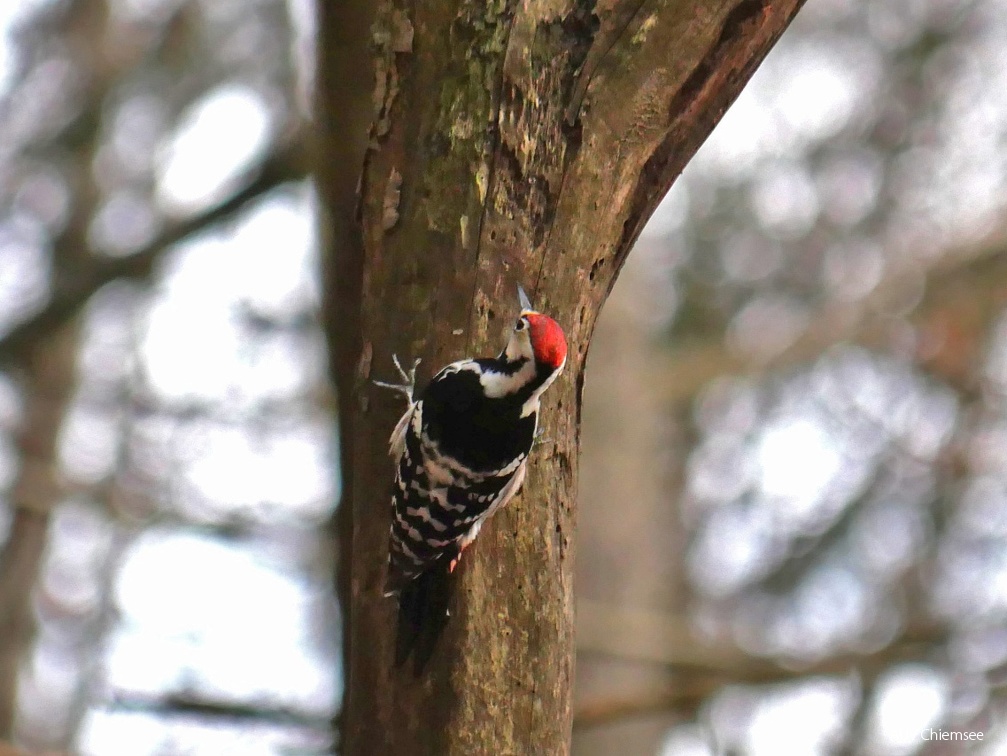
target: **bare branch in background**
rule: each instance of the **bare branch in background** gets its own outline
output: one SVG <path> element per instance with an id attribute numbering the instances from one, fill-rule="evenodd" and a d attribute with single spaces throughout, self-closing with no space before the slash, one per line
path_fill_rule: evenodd
<path id="1" fill-rule="evenodd" d="M 950 353 L 950 348 L 967 346 L 948 339 L 963 335 L 940 331 L 959 319 L 948 317 L 947 309 L 951 292 L 971 291 L 966 299 L 975 312 L 965 320 L 974 324 L 979 315 L 983 325 L 988 322 L 992 309 L 1004 302 L 999 279 L 994 273 L 1005 265 L 1004 256 L 1007 251 L 1007 229 L 1000 228 L 976 242 L 951 249 L 935 258 L 930 268 L 922 270 L 917 266 L 904 266 L 893 269 L 881 280 L 870 295 L 857 302 L 830 302 L 809 316 L 808 325 L 793 343 L 777 355 L 767 360 L 760 360 L 740 353 L 720 339 L 675 347 L 665 352 L 655 367 L 654 380 L 664 386 L 664 401 L 674 403 L 691 400 L 713 379 L 723 375 L 760 373 L 805 363 L 816 358 L 832 345 L 846 341 L 874 348 L 891 347 L 894 326 L 899 317 L 924 329 L 920 358 L 935 363 L 936 368 L 963 388 L 962 362 L 973 362 L 982 334 L 971 334 L 969 355 Z M 925 291 L 925 296 L 910 312 L 897 316 L 892 312 L 909 293 Z M 946 361 L 954 359 L 957 364 L 953 369 Z M 959 306 L 967 303 L 959 296 Z"/>
<path id="2" fill-rule="evenodd" d="M 7 540 L 0 548 L 0 737 L 11 738 L 13 733 L 18 675 L 16 671 L 34 636 L 35 622 L 32 610 L 35 584 L 45 552 L 50 514 L 63 495 L 57 470 L 57 446 L 62 420 L 76 382 L 75 370 L 78 329 L 68 328 L 59 334 L 49 335 L 43 343 L 35 343 L 26 372 L 26 414 L 19 440 L 21 464 L 12 494 L 13 518 Z"/>
<path id="3" fill-rule="evenodd" d="M 279 707 L 272 707 L 263 703 L 245 704 L 201 697 L 197 694 L 175 694 L 162 697 L 147 697 L 137 694 L 115 697 L 108 705 L 108 709 L 126 712 L 140 712 L 162 716 L 193 716 L 220 721 L 232 721 L 238 723 L 258 722 L 282 725 L 291 725 L 325 731 L 329 725 L 328 718 L 307 716 L 301 711 Z"/>
<path id="4" fill-rule="evenodd" d="M 91 296 L 103 286 L 118 279 L 141 280 L 150 276 L 161 256 L 175 244 L 232 217 L 258 197 L 284 183 L 305 178 L 308 173 L 305 145 L 302 138 L 292 140 L 247 172 L 253 178 L 242 188 L 226 199 L 195 216 L 171 223 L 155 240 L 134 254 L 119 258 L 103 258 L 91 257 L 79 263 L 80 269 L 58 271 L 50 302 L 45 308 L 14 328 L 0 340 L 0 366 L 23 362 L 34 345 L 40 340 L 74 318 Z"/>
<path id="5" fill-rule="evenodd" d="M 92 684 L 101 664 L 98 648 L 122 620 L 111 584 L 130 541 L 149 521 L 121 522 L 138 512 L 121 506 L 127 496 L 143 497 L 142 485 L 119 485 L 138 447 L 118 447 L 98 483 L 67 460 L 103 433 L 116 434 L 121 442 L 135 418 L 112 383 L 93 380 L 88 348 L 116 350 L 121 367 L 135 351 L 110 347 L 135 321 L 89 319 L 87 344 L 80 346 L 76 319 L 90 302 L 89 315 L 102 311 L 106 297 L 91 298 L 108 283 L 124 279 L 143 283 L 157 276 L 157 265 L 176 244 L 232 218 L 272 188 L 309 176 L 307 130 L 293 125 L 290 8 L 281 1 L 247 7 L 219 4 L 211 14 L 192 2 L 167 8 L 114 8 L 105 0 L 73 0 L 26 11 L 11 34 L 25 74 L 4 82 L 1 118 L 10 136 L 2 149 L 5 200 L 11 200 L 3 220 L 33 233 L 26 265 L 38 263 L 36 292 L 51 269 L 49 300 L 21 310 L 21 321 L 0 336 L 0 366 L 20 381 L 25 399 L 24 422 L 17 437 L 20 467 L 9 497 L 10 531 L 0 553 L 0 737 L 16 737 L 28 749 L 64 749 L 75 740 L 88 712 L 102 696 Z M 156 180 L 156 147 L 173 148 L 214 119 L 240 148 L 212 157 L 253 162 L 244 174 L 188 217 L 164 218 L 150 196 Z M 102 248 L 136 249 L 127 218 L 114 210 L 121 199 L 130 214 L 138 201 L 143 206 L 140 233 L 154 239 L 129 256 L 102 256 Z M 53 580 L 63 569 L 100 596 L 69 607 Z M 87 567 L 76 570 L 62 535 L 86 541 Z M 271 131 L 280 131 L 282 142 L 253 158 L 246 155 Z M 55 653 L 61 658 L 60 671 L 38 671 L 38 661 Z M 74 439 L 76 421 L 101 423 L 101 434 L 89 426 Z M 180 707 L 213 709 L 213 703 L 180 701 Z M 324 735 L 328 725 L 324 717 L 307 724 Z M 74 380 L 78 363 L 89 369 L 79 387 Z M 4 449 L 4 465 L 13 464 L 14 450 Z M 306 237 L 299 237 L 298 254 L 309 248 Z M 239 127 L 248 123 L 248 141 L 242 141 Z M 223 101 L 209 121 L 201 115 Z M 252 139 L 261 114 L 265 130 Z M 243 116 L 234 110 L 237 101 L 247 106 Z M 204 166 L 210 172 L 221 169 L 219 162 Z M 298 192 L 298 211 L 308 211 Z M 102 292 L 114 299 L 122 290 Z M 63 346 L 69 332 L 75 344 Z"/>
<path id="6" fill-rule="evenodd" d="M 639 609 L 632 609 L 586 600 L 578 600 L 578 648 L 580 652 L 610 655 L 636 662 L 658 664 L 674 668 L 678 671 L 719 677 L 740 682 L 769 682 L 804 674 L 833 674 L 848 668 L 853 660 L 857 663 L 883 657 L 892 647 L 862 655 L 855 654 L 839 655 L 810 663 L 795 662 L 788 664 L 770 659 L 760 660 L 736 646 L 722 643 L 704 643 L 691 628 L 684 617 Z M 893 645 L 905 649 L 945 642 L 948 637 L 945 631 L 932 626 L 915 626 L 907 629 Z"/>
<path id="7" fill-rule="evenodd" d="M 801 681 L 818 677 L 855 675 L 863 686 L 870 686 L 881 673 L 899 663 L 927 661 L 936 648 L 946 644 L 950 637 L 947 631 L 936 626 L 911 627 L 881 649 L 861 654 L 844 654 L 807 662 L 755 658 L 734 646 L 702 644 L 689 629 L 684 618 L 581 601 L 578 605 L 578 647 L 581 652 L 607 654 L 642 663 L 668 666 L 677 673 L 675 684 L 667 689 L 632 697 L 622 697 L 583 703 L 575 714 L 575 728 L 583 729 L 635 716 L 670 711 L 685 717 L 693 717 L 701 705 L 720 690 L 730 685 L 762 685 Z"/>

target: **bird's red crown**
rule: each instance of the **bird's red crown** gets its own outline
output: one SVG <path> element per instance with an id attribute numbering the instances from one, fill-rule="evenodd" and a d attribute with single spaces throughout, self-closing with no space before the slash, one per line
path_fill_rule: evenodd
<path id="1" fill-rule="evenodd" d="M 562 365 L 567 355 L 567 346 L 564 332 L 557 322 L 548 316 L 535 312 L 527 311 L 521 314 L 527 317 L 530 328 L 530 336 L 535 358 L 538 363 L 547 365 L 554 369 Z"/>

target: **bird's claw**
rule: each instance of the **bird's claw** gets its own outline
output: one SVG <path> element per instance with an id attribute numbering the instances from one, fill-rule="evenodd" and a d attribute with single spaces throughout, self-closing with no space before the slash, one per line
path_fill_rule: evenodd
<path id="1" fill-rule="evenodd" d="M 416 358 L 411 368 L 408 372 L 403 368 L 396 354 L 393 354 L 392 358 L 395 366 L 403 382 L 400 384 L 390 383 L 376 380 L 372 381 L 375 385 L 396 391 L 405 395 L 412 404 L 414 399 L 415 379 L 416 370 L 421 361 L 421 358 Z"/>

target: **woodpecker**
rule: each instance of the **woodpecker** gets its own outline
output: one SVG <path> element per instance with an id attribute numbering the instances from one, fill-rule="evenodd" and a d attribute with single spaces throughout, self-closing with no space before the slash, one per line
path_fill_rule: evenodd
<path id="1" fill-rule="evenodd" d="M 496 357 L 461 360 L 448 365 L 438 372 L 417 398 L 414 394 L 416 362 L 407 374 L 396 357 L 392 358 L 405 384 L 375 383 L 403 392 L 410 402 L 390 437 L 390 455 L 398 461 L 393 491 L 385 596 L 399 597 L 399 624 L 396 658 L 400 665 L 415 645 L 417 673 L 422 669 L 440 629 L 427 632 L 426 625 L 443 626 L 447 612 L 446 577 L 455 570 L 463 551 L 474 541 L 484 523 L 516 494 L 525 479 L 527 460 L 536 436 L 540 398 L 564 368 L 568 351 L 563 330 L 554 319 L 535 310 L 519 285 L 520 314 L 501 353 Z"/>

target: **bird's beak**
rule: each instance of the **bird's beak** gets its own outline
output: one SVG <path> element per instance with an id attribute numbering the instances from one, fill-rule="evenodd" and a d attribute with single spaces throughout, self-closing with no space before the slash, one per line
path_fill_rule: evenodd
<path id="1" fill-rule="evenodd" d="M 531 302 L 522 286 L 519 283 L 517 287 L 520 306 L 522 311 L 529 311 L 533 310 Z"/>

